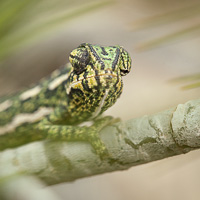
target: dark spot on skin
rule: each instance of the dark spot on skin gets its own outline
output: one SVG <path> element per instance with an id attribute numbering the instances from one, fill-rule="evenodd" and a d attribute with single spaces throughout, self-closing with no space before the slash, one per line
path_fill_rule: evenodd
<path id="1" fill-rule="evenodd" d="M 108 53 L 106 52 L 104 47 L 101 47 L 102 51 L 103 56 L 104 55 L 108 55 Z"/>
<path id="2" fill-rule="evenodd" d="M 76 100 L 74 101 L 78 103 L 80 100 L 78 99 L 74 99 Z"/>
<path id="3" fill-rule="evenodd" d="M 88 81 L 89 80 L 84 80 L 82 81 L 82 85 L 84 89 L 84 90 L 88 91 L 92 89 L 89 88 Z"/>
<path id="4" fill-rule="evenodd" d="M 118 47 L 116 50 L 116 55 L 112 64 L 112 70 L 114 71 L 115 70 L 115 66 L 116 66 L 119 59 L 120 51 Z"/>
<path id="5" fill-rule="evenodd" d="M 111 58 L 101 58 L 104 60 L 111 60 Z"/>

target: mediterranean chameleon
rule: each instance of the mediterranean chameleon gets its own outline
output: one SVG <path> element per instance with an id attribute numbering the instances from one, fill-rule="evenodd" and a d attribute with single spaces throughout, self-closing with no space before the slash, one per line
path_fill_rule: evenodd
<path id="1" fill-rule="evenodd" d="M 48 78 L 43 79 L 36 85 L 28 89 L 6 98 L 0 101 L 0 150 L 11 148 L 34 141 L 46 139 L 66 141 L 86 141 L 90 143 L 99 156 L 106 154 L 107 150 L 100 138 L 97 132 L 112 121 L 110 117 L 99 118 L 99 116 L 106 110 L 116 102 L 117 98 L 121 95 L 123 86 L 122 80 L 122 76 L 126 75 L 131 70 L 131 59 L 127 51 L 123 48 L 119 46 L 109 46 L 105 47 L 83 43 L 71 52 L 69 58 L 70 64 L 65 65 L 63 68 L 55 70 Z M 79 125 L 81 122 L 93 120 L 94 124 L 88 127 Z"/>

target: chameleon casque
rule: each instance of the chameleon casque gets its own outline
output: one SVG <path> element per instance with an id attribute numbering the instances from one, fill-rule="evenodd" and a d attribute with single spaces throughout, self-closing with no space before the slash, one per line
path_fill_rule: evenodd
<path id="1" fill-rule="evenodd" d="M 12 96 L 0 99 L 0 151 L 9 148 L 13 148 L 20 145 L 39 140 L 48 139 L 65 141 L 86 141 L 90 143 L 97 154 L 101 156 L 106 154 L 106 149 L 97 132 L 112 121 L 110 117 L 98 118 L 101 114 L 116 102 L 117 98 L 121 95 L 123 86 L 122 80 L 122 76 L 128 74 L 131 68 L 131 58 L 126 50 L 119 46 L 109 46 L 105 47 L 83 43 L 71 52 L 69 58 L 70 63 L 62 68 L 55 71 L 47 78 L 42 80 L 37 84 L 27 90 L 22 91 Z M 94 124 L 88 127 L 79 125 L 81 122 L 93 120 Z"/>

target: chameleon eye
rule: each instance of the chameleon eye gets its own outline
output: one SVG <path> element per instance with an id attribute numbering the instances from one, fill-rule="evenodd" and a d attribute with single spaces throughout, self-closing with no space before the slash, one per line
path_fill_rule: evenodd
<path id="1" fill-rule="evenodd" d="M 120 46 L 120 50 L 121 54 L 119 64 L 120 72 L 121 76 L 127 75 L 130 71 L 131 69 L 131 59 L 127 51 L 121 47 Z"/>
<path id="2" fill-rule="evenodd" d="M 74 50 L 70 53 L 69 60 L 71 64 L 74 69 L 75 73 L 79 74 L 83 72 L 86 68 L 87 64 L 88 64 L 90 59 L 89 54 L 86 48 L 81 47 L 79 48 L 78 48 Z"/>

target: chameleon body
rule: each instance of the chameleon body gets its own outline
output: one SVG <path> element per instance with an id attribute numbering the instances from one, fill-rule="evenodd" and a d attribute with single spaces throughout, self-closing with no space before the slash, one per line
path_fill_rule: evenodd
<path id="1" fill-rule="evenodd" d="M 81 140 L 90 142 L 97 154 L 103 155 L 106 150 L 97 133 L 102 128 L 110 121 L 110 117 L 98 118 L 104 111 L 114 104 L 122 92 L 123 85 L 122 80 L 122 76 L 126 75 L 130 71 L 131 65 L 131 59 L 126 50 L 119 46 L 109 46 L 105 47 L 84 43 L 71 52 L 69 57 L 70 63 L 62 68 L 55 71 L 47 78 L 42 80 L 36 85 L 28 89 L 10 97 L 0 101 L 0 150 L 11 148 L 37 140 L 47 139 L 73 141 L 74 140 Z M 94 125 L 89 127 L 83 126 L 79 126 L 80 123 L 89 120 L 94 120 Z"/>

